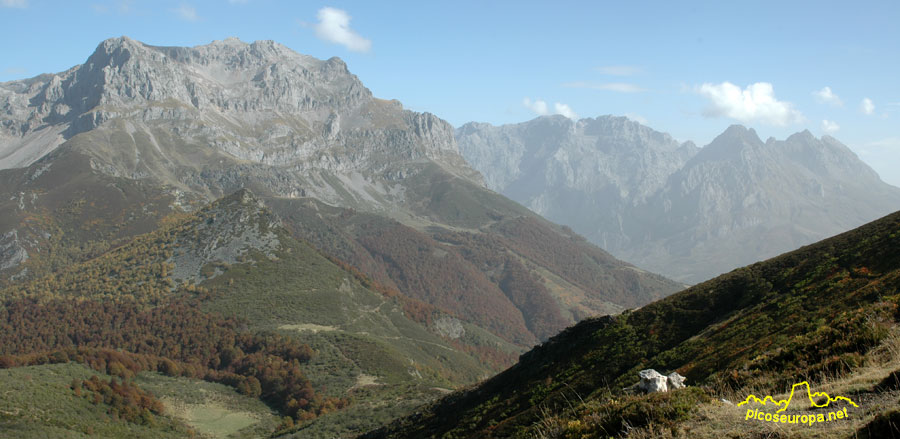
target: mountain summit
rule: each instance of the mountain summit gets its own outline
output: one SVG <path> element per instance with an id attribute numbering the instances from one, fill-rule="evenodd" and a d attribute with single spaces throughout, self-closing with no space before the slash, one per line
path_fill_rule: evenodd
<path id="1" fill-rule="evenodd" d="M 458 154 L 450 125 L 431 114 L 405 111 L 398 102 L 376 99 L 338 57 L 324 61 L 300 54 L 272 41 L 245 43 L 233 38 L 193 48 L 151 46 L 123 37 L 103 41 L 85 63 L 60 73 L 0 84 L 0 107 L 7 115 L 0 130 L 0 168 L 24 167 L 81 133 L 101 131 L 75 147 L 92 157 L 93 165 L 111 174 L 141 178 L 151 177 L 180 188 L 218 196 L 249 184 L 268 188 L 267 192 L 287 196 L 310 192 L 337 203 L 339 189 L 310 175 L 310 171 L 357 172 L 404 174 L 403 162 L 430 160 L 439 161 L 444 168 L 477 181 L 479 175 L 467 168 Z M 240 160 L 244 167 L 239 176 L 222 168 L 214 178 L 200 178 L 196 172 L 224 160 Z M 341 187 L 366 199 L 364 182 L 377 186 L 372 180 L 360 179 L 359 184 Z M 388 189 L 367 187 L 382 193 Z"/>
<path id="2" fill-rule="evenodd" d="M 782 141 L 762 141 L 753 129 L 733 124 L 702 149 L 689 142 L 680 144 L 669 136 L 624 118 L 607 116 L 574 122 L 560 117 L 541 117 L 521 124 L 498 126 L 470 123 L 455 130 L 462 154 L 484 175 L 487 185 L 554 221 L 566 224 L 618 257 L 685 282 L 695 283 L 735 268 L 799 247 L 872 220 L 900 207 L 900 189 L 887 185 L 847 147 L 828 135 L 818 139 L 807 130 Z"/>

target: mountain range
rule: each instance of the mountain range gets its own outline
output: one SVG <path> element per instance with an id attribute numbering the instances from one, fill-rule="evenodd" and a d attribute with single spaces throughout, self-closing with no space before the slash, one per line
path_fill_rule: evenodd
<path id="1" fill-rule="evenodd" d="M 696 283 L 741 266 L 788 251 L 860 225 L 900 208 L 900 190 L 881 181 L 877 174 L 844 145 L 829 135 L 818 139 L 807 130 L 780 141 L 771 138 L 763 142 L 753 129 L 733 125 L 702 149 L 690 142 L 680 143 L 670 136 L 623 117 L 606 116 L 573 121 L 561 116 L 543 116 L 524 123 L 499 126 L 471 122 L 455 130 L 460 152 L 483 175 L 488 186 L 553 221 L 565 224 L 615 256 L 683 282 Z"/>
<path id="2" fill-rule="evenodd" d="M 741 423 L 742 411 L 726 403 L 761 389 L 773 394 L 801 379 L 862 403 L 835 432 L 876 437 L 897 422 L 897 342 L 900 218 L 896 213 L 841 235 L 794 250 L 798 246 L 859 224 L 898 207 L 898 194 L 837 140 L 805 133 L 763 143 L 752 129 L 734 125 L 702 149 L 621 117 L 572 120 L 554 115 L 503 128 L 471 123 L 455 129 L 433 114 L 408 111 L 399 102 L 377 99 L 338 57 L 320 61 L 273 42 L 230 39 L 196 47 L 158 47 L 121 37 L 103 41 L 84 63 L 59 73 L 0 84 L 0 388 L 0 435 L 19 437 L 471 437 L 722 437 L 772 437 L 786 433 Z M 646 368 L 686 375 L 689 387 L 665 394 L 638 395 L 626 390 Z M 646 270 L 657 270 L 691 283 L 751 262 L 756 262 L 692 287 Z M 789 253 L 758 263 L 764 255 L 791 249 Z M 819 434 L 814 428 L 789 433 Z"/>
<path id="3" fill-rule="evenodd" d="M 482 178 L 459 154 L 451 125 L 431 114 L 406 111 L 399 102 L 376 99 L 337 57 L 323 62 L 270 41 L 247 43 L 230 39 L 196 47 L 156 47 L 123 37 L 103 41 L 84 63 L 63 72 L 0 84 L 0 298 L 4 301 L 7 337 L 0 345 L 2 364 L 42 368 L 70 358 L 111 380 L 144 380 L 152 386 L 174 386 L 169 378 L 218 383 L 233 388 L 212 392 L 228 400 L 258 397 L 285 420 L 273 423 L 281 431 L 316 437 L 342 436 L 374 427 L 447 390 L 477 381 L 511 364 L 520 353 L 586 316 L 637 307 L 680 290 L 684 285 L 618 260 L 565 227 L 558 226 L 484 186 Z M 88 424 L 63 413 L 53 425 L 16 418 L 4 425 L 39 437 L 60 429 L 87 434 Z M 163 309 L 210 327 L 209 339 L 190 326 L 122 323 L 162 318 Z M 13 331 L 28 314 L 71 323 L 59 326 L 51 336 L 35 340 L 33 334 L 51 330 L 38 325 L 30 332 Z M 193 339 L 196 345 L 209 347 L 200 354 L 172 347 L 171 339 Z M 175 391 L 168 407 L 197 405 L 192 398 Z M 114 405 L 109 410 L 122 414 L 157 408 Z M 113 335 L 115 327 L 128 327 L 127 341 Z M 64 369 L 80 377 L 86 372 L 76 367 Z M 93 382 L 72 387 L 101 389 Z M 273 371 L 257 365 L 269 361 Z"/>

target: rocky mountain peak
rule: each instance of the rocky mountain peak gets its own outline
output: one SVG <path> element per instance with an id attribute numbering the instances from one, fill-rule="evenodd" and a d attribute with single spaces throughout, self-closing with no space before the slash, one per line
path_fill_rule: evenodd
<path id="1" fill-rule="evenodd" d="M 221 200 L 225 202 L 237 203 L 243 205 L 258 204 L 262 202 L 257 197 L 250 189 L 246 188 L 242 188 L 237 191 L 225 197 Z"/>
<path id="2" fill-rule="evenodd" d="M 711 142 L 710 146 L 738 141 L 749 145 L 763 143 L 753 128 L 748 128 L 739 124 L 733 124 L 726 129 L 723 133 L 718 136 Z"/>
<path id="3" fill-rule="evenodd" d="M 115 67 L 124 65 L 130 59 L 134 56 L 145 50 L 144 45 L 125 36 L 105 40 L 99 44 L 93 53 L 84 64 L 92 69 L 101 69 L 106 66 Z"/>
<path id="4" fill-rule="evenodd" d="M 583 127 L 584 135 L 597 136 L 604 144 L 628 144 L 628 147 L 637 147 L 663 151 L 671 151 L 683 147 L 696 149 L 693 143 L 680 144 L 667 133 L 660 132 L 628 118 L 620 116 L 605 115 L 593 119 L 589 118 L 579 120 L 579 126 Z"/>
<path id="5" fill-rule="evenodd" d="M 609 115 L 572 121 L 560 115 L 539 117 L 527 122 L 496 127 L 485 124 L 467 124 L 456 131 L 461 152 L 478 171 L 482 172 L 489 187 L 505 193 L 537 212 L 552 218 L 559 212 L 572 210 L 575 206 L 559 206 L 558 201 L 576 199 L 560 193 L 576 192 L 594 197 L 590 204 L 598 206 L 616 206 L 645 198 L 662 186 L 668 177 L 698 150 L 692 143 L 681 144 L 668 134 L 659 132 L 627 118 Z M 585 216 L 581 222 L 587 225 L 606 221 L 619 222 L 618 218 L 602 218 Z M 543 191 L 547 187 L 558 188 L 561 192 Z M 638 168 L 640 172 L 624 172 Z"/>
<path id="6" fill-rule="evenodd" d="M 481 130 L 488 129 L 494 127 L 490 123 L 476 122 L 468 122 L 456 129 L 457 135 L 464 135 L 477 134 Z"/>
<path id="7" fill-rule="evenodd" d="M 836 139 L 827 135 L 817 138 L 807 130 L 788 137 L 784 142 L 779 142 L 778 147 L 783 153 L 795 160 L 806 165 L 817 173 L 834 176 L 839 175 L 844 179 L 875 182 L 881 179 L 871 168 L 861 161 L 855 153 L 848 147 Z"/>
<path id="8" fill-rule="evenodd" d="M 795 133 L 787 138 L 786 141 L 791 142 L 815 142 L 819 140 L 807 129 L 804 129 L 803 131 Z"/>
<path id="9" fill-rule="evenodd" d="M 572 131 L 576 124 L 577 123 L 562 115 L 544 115 L 533 119 L 528 125 L 528 129 L 534 132 L 541 132 L 539 133 L 551 132 L 563 134 Z"/>
<path id="10" fill-rule="evenodd" d="M 745 127 L 742 125 L 736 124 L 728 127 L 723 133 L 718 136 L 709 144 L 701 149 L 699 153 L 692 159 L 692 162 L 717 161 L 733 160 L 741 158 L 754 151 L 760 151 L 762 147 L 766 145 L 759 137 L 754 129 Z"/>
<path id="11" fill-rule="evenodd" d="M 234 37 L 194 47 L 152 46 L 124 36 L 102 41 L 83 64 L 63 72 L 0 84 L 0 169 L 28 166 L 65 142 L 90 158 L 91 168 L 108 175 L 136 179 L 152 179 L 211 200 L 247 185 L 259 194 L 293 197 L 315 197 L 332 204 L 385 209 L 405 200 L 402 180 L 434 163 L 451 174 L 481 186 L 481 177 L 460 158 L 451 125 L 432 114 L 406 111 L 399 102 L 376 99 L 338 56 L 323 60 L 298 53 L 275 41 L 244 42 Z"/>
<path id="12" fill-rule="evenodd" d="M 11 133 L 21 135 L 39 126 L 77 121 L 65 137 L 94 128 L 108 119 L 121 116 L 122 110 L 159 104 L 183 108 L 162 114 L 158 111 L 142 114 L 142 118 L 185 118 L 184 109 L 219 112 L 240 112 L 279 111 L 293 113 L 309 113 L 315 120 L 324 119 L 331 111 L 348 112 L 372 100 L 372 94 L 348 69 L 346 64 L 337 57 L 324 61 L 297 53 L 273 41 L 257 41 L 249 44 L 233 38 L 194 47 L 169 47 L 151 46 L 123 36 L 102 41 L 85 63 L 65 72 L 48 76 L 43 80 L 31 80 L 31 87 L 24 88 L 16 81 L 4 84 L 0 87 L 24 95 L 17 103 L 36 106 Z"/>

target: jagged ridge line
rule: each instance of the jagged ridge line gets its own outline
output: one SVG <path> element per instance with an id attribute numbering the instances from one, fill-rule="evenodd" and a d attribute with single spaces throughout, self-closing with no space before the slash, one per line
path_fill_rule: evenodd
<path id="1" fill-rule="evenodd" d="M 776 413 L 782 412 L 786 410 L 792 400 L 796 388 L 800 386 L 806 386 L 806 392 L 811 406 L 818 408 L 827 407 L 833 402 L 840 400 L 845 401 L 855 407 L 859 406 L 850 399 L 839 395 L 833 398 L 827 392 L 818 392 L 812 393 L 808 381 L 803 381 L 792 386 L 790 394 L 787 399 L 780 400 L 776 400 L 767 394 L 764 399 L 760 400 L 757 396 L 751 394 L 743 401 L 737 404 L 738 407 L 753 401 L 766 406 L 766 401 L 770 401 L 777 406 L 782 406 Z M 813 398 L 823 396 L 828 399 L 822 404 L 816 404 Z"/>

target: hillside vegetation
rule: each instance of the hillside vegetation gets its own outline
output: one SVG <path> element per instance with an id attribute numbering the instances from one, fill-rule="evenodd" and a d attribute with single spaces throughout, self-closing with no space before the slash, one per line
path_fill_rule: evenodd
<path id="1" fill-rule="evenodd" d="M 454 317 L 493 333 L 507 343 L 527 348 L 585 317 L 599 313 L 618 313 L 626 306 L 638 306 L 680 290 L 682 285 L 621 262 L 574 234 L 529 214 L 497 202 L 484 205 L 444 196 L 440 205 L 473 210 L 464 216 L 474 221 L 456 226 L 427 222 L 414 226 L 375 214 L 330 206 L 312 199 L 266 199 L 267 203 L 284 219 L 286 227 L 325 253 L 345 261 L 373 280 L 402 294 L 433 306 Z M 464 181 L 452 180 L 443 185 L 445 191 L 463 192 Z M 428 196 L 443 197 L 443 191 Z M 437 172 L 439 183 L 443 175 Z"/>
<path id="2" fill-rule="evenodd" d="M 371 438 L 594 437 L 638 435 L 638 427 L 650 437 L 664 434 L 691 437 L 685 426 L 704 424 L 698 420 L 719 397 L 735 398 L 753 391 L 780 393 L 796 382 L 841 383 L 859 400 L 877 400 L 887 386 L 876 386 L 897 364 L 897 321 L 900 316 L 900 212 L 846 233 L 781 256 L 734 271 L 623 315 L 591 318 L 568 329 L 528 353 L 512 368 L 473 388 L 454 393 L 415 414 L 362 437 Z M 686 375 L 690 387 L 673 393 L 629 397 L 622 389 L 638 381 L 637 371 L 649 368 Z M 866 422 L 881 415 L 877 404 L 852 413 Z M 752 425 L 741 426 L 737 418 L 732 426 L 733 438 L 754 430 Z M 717 437 L 715 430 L 706 429 L 710 437 Z"/>
<path id="3" fill-rule="evenodd" d="M 27 168 L 0 170 L 0 240 L 0 288 L 13 283 L 41 277 L 72 265 L 98 256 L 129 241 L 136 236 L 156 230 L 164 219 L 178 210 L 172 205 L 177 201 L 171 190 L 147 182 L 109 176 L 93 172 L 88 158 L 68 150 L 58 150 Z M 182 199 L 188 207 L 191 202 Z"/>
<path id="4" fill-rule="evenodd" d="M 289 236 L 278 219 L 247 191 L 237 192 L 193 214 L 175 214 L 159 221 L 162 227 L 93 257 L 31 280 L 14 283 L 0 291 L 0 368 L 15 370 L 25 367 L 78 363 L 112 377 L 95 380 L 73 374 L 71 390 L 110 406 L 114 419 L 149 426 L 162 415 L 173 426 L 219 411 L 182 403 L 179 412 L 167 414 L 160 402 L 172 396 L 145 390 L 139 378 L 151 372 L 227 385 L 241 394 L 261 400 L 284 418 L 267 432 L 307 429 L 314 418 L 352 408 L 351 413 L 328 424 L 328 436 L 368 429 L 436 396 L 435 387 L 454 388 L 487 375 L 491 371 L 459 346 L 430 331 L 421 323 L 408 317 L 410 309 L 423 309 L 420 320 L 433 317 L 431 308 L 383 288 L 350 267 Z M 403 394 L 407 402 L 386 408 L 384 401 Z"/>

